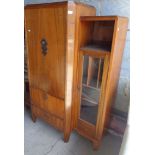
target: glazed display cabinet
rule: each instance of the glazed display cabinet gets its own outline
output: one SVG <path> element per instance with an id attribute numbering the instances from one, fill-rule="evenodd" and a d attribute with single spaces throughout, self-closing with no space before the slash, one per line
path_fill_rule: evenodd
<path id="1" fill-rule="evenodd" d="M 122 57 L 126 38 L 127 26 L 128 22 L 127 18 L 123 17 L 113 16 L 89 16 L 91 17 L 82 16 L 80 19 L 79 31 L 80 29 L 79 38 L 79 50 L 78 55 L 77 80 L 76 84 L 77 90 L 75 98 L 78 98 L 73 102 L 74 108 L 73 116 L 76 129 L 79 133 L 92 141 L 95 149 L 99 147 L 101 141 L 102 135 L 104 135 L 105 128 L 107 127 L 109 120 L 111 106 L 114 101 L 118 83 Z"/>

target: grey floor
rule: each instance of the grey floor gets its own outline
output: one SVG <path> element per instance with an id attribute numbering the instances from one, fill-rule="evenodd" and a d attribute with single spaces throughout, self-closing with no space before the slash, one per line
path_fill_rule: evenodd
<path id="1" fill-rule="evenodd" d="M 103 139 L 102 142 L 100 149 L 98 151 L 94 151 L 92 148 L 92 143 L 88 140 L 79 135 L 75 132 L 72 133 L 70 139 L 68 143 L 64 143 L 62 139 L 63 138 L 63 134 L 43 121 L 39 119 L 37 119 L 36 123 L 33 123 L 30 116 L 30 112 L 29 110 L 25 110 L 24 125 L 24 149 L 25 155 L 119 155 L 119 152 L 122 140 L 120 138 L 110 134 L 106 134 Z"/>

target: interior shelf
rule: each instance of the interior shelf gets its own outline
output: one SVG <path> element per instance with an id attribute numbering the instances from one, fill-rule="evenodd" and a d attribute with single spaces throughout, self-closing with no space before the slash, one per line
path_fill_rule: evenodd
<path id="1" fill-rule="evenodd" d="M 109 45 L 93 44 L 89 44 L 91 45 L 87 45 L 85 46 L 80 48 L 80 50 L 84 51 L 88 51 L 101 52 L 105 52 L 110 53 L 111 49 L 111 46 Z"/>
<path id="2" fill-rule="evenodd" d="M 97 106 L 99 101 L 99 99 L 100 89 L 98 88 L 93 87 L 85 85 L 86 84 L 82 84 L 82 98 L 81 99 L 83 100 L 82 103 L 83 106 Z"/>
<path id="3" fill-rule="evenodd" d="M 99 91 L 100 91 L 100 88 L 95 87 L 88 85 L 87 86 L 84 82 L 82 85 L 82 86 L 88 88 L 93 89 Z"/>

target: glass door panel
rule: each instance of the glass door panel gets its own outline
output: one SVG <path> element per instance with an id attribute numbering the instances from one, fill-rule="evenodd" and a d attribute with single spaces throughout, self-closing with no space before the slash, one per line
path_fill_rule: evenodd
<path id="1" fill-rule="evenodd" d="M 102 79 L 104 65 L 104 61 L 103 58 L 96 58 L 86 55 L 84 55 L 83 58 L 83 69 L 82 84 L 81 103 L 80 114 L 80 118 L 93 124 L 96 125 L 98 109 L 100 93 L 100 91 Z"/>

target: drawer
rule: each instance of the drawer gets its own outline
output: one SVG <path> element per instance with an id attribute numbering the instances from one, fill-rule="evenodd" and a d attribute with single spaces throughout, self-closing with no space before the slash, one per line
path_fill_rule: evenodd
<path id="1" fill-rule="evenodd" d="M 43 110 L 53 115 L 62 119 L 64 118 L 64 100 L 62 100 L 58 98 L 54 97 L 39 89 L 34 88 L 30 88 L 31 98 L 32 104 L 33 104 Z"/>
<path id="2" fill-rule="evenodd" d="M 63 120 L 59 118 L 49 114 L 50 113 L 45 112 L 37 107 L 32 105 L 31 108 L 32 112 L 34 113 L 36 117 L 38 117 L 42 119 L 48 123 L 61 131 L 63 131 L 63 128 L 64 120 Z"/>

